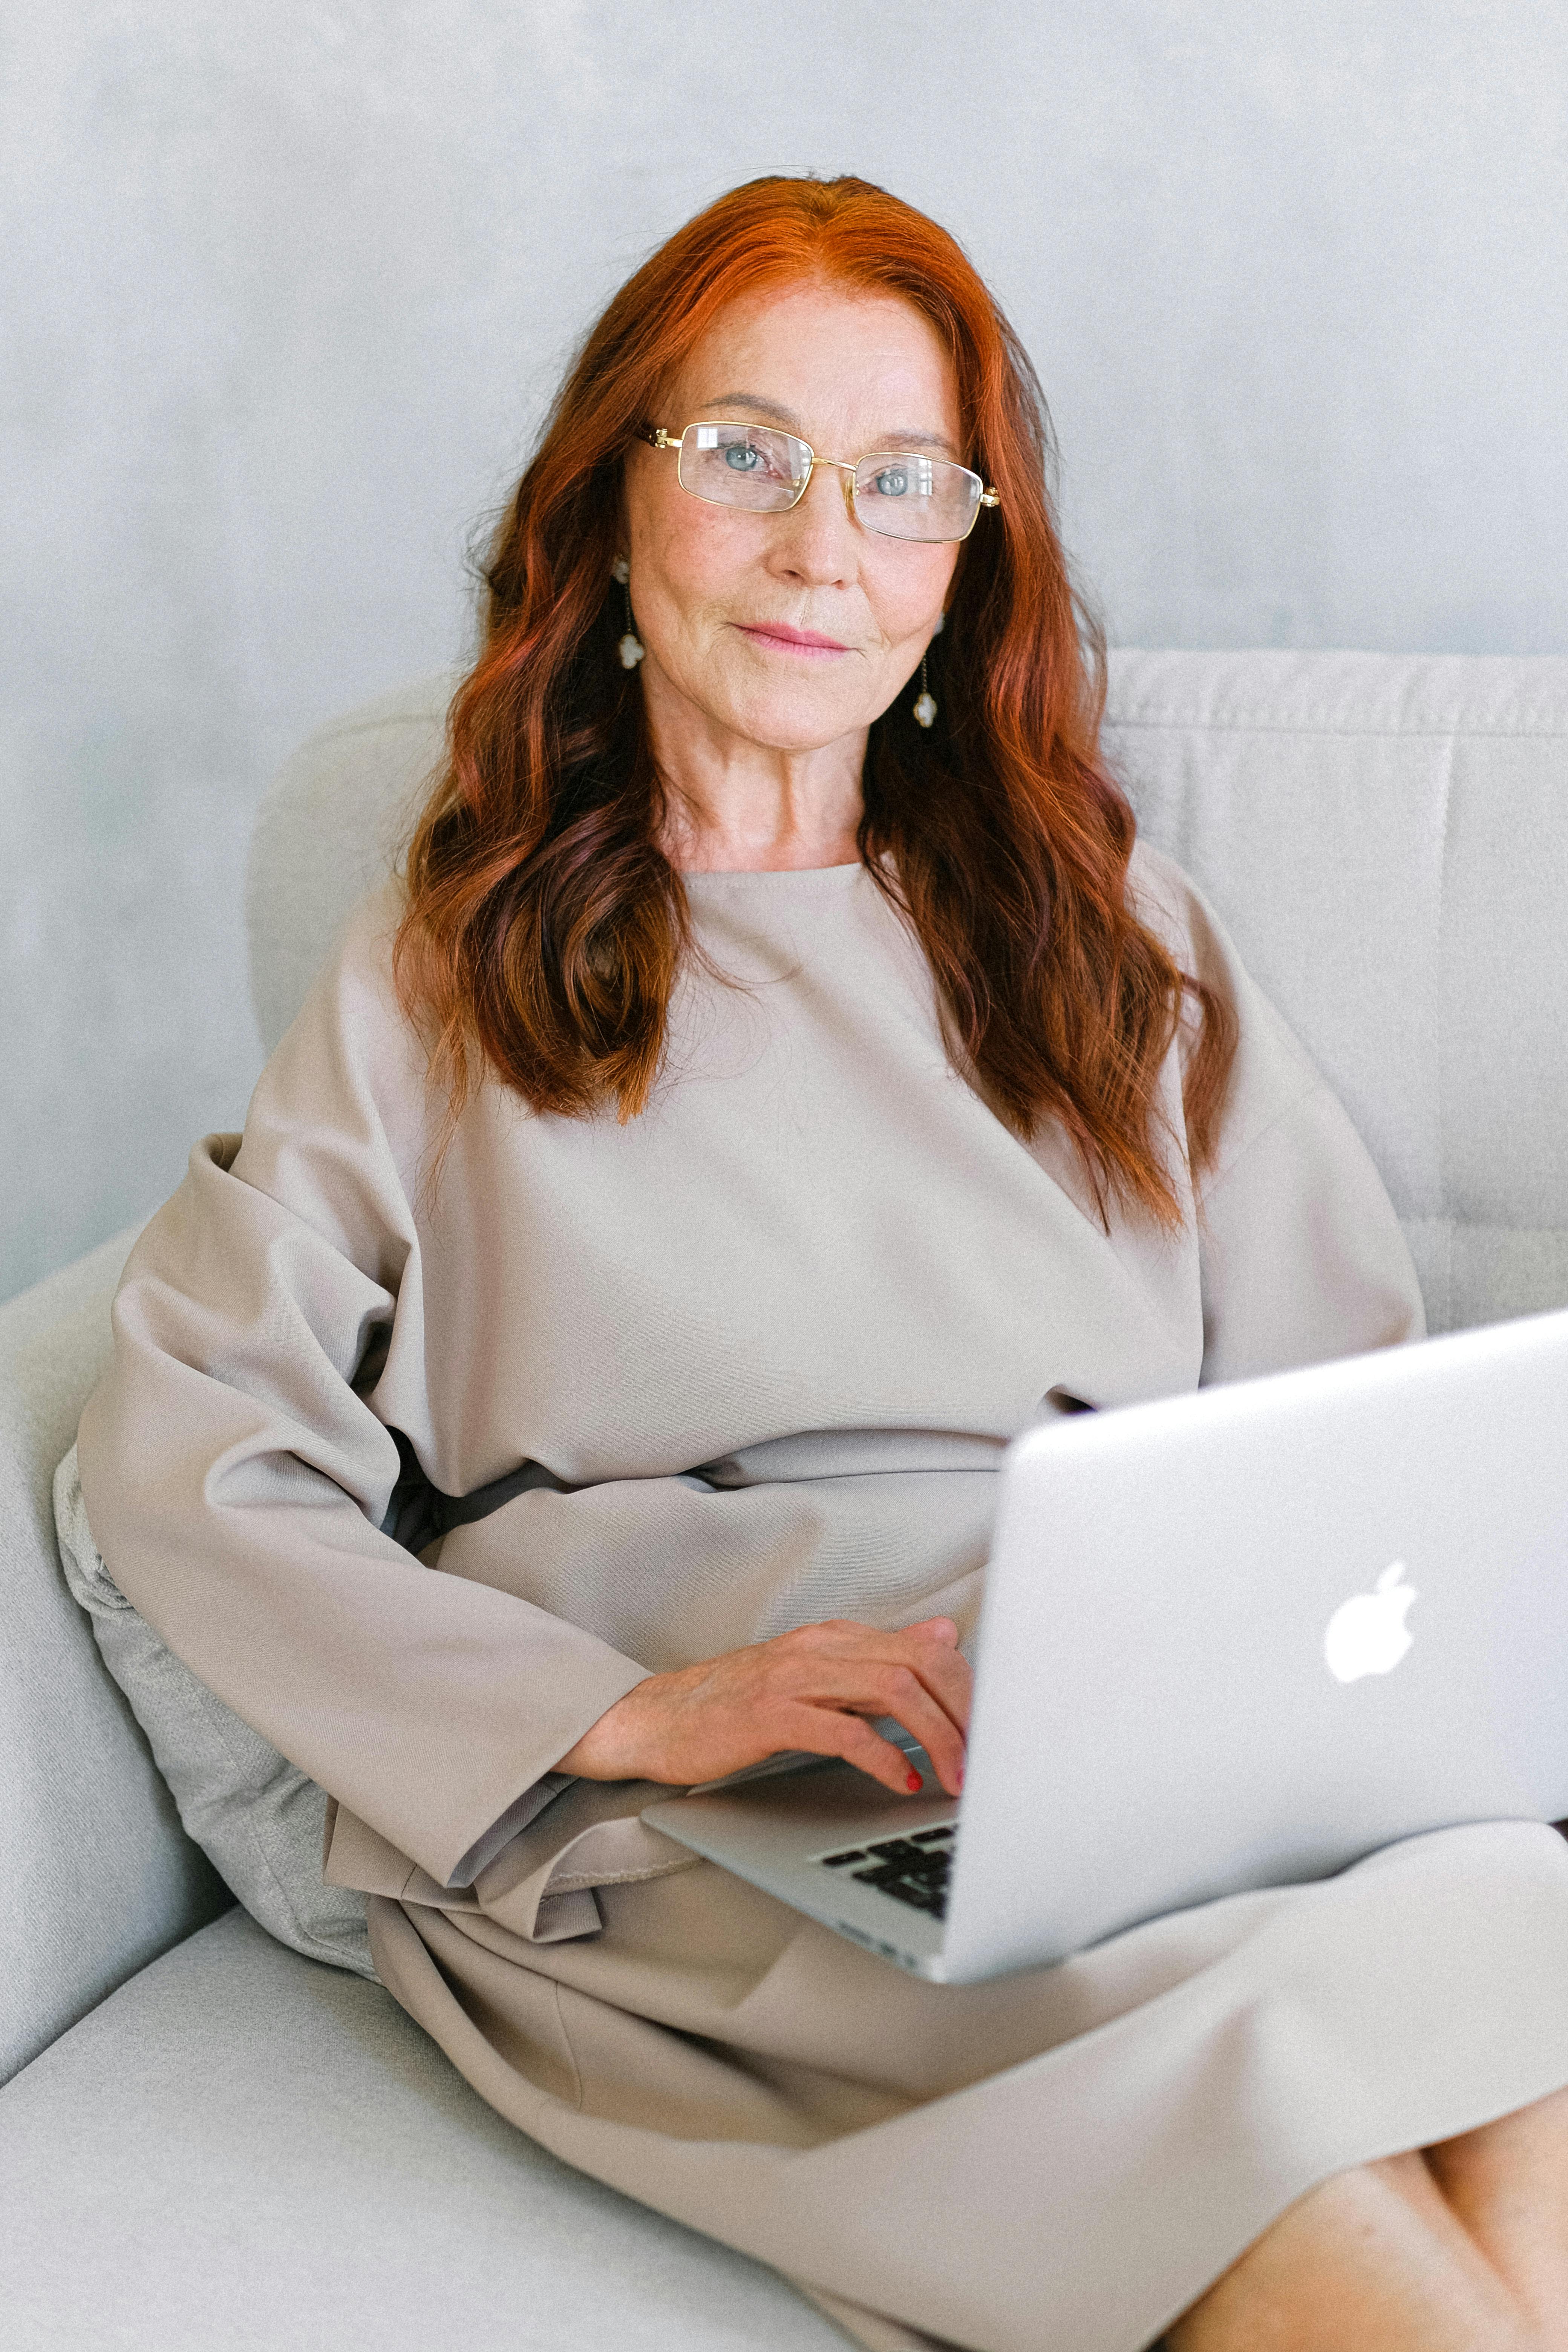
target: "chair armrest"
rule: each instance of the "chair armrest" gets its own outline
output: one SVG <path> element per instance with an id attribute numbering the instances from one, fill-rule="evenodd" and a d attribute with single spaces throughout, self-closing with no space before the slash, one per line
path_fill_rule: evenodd
<path id="1" fill-rule="evenodd" d="M 126 1979 L 228 1905 L 228 1892 L 185 1833 L 138 1726 L 100 1659 L 89 1623 L 66 1589 L 54 1535 L 50 1481 L 110 1349 L 109 1304 L 133 1234 L 125 1233 L 0 1308 L 0 1774 L 7 1819 L 6 1868 L 0 1875 L 0 2082 L 5 2080 Z"/>

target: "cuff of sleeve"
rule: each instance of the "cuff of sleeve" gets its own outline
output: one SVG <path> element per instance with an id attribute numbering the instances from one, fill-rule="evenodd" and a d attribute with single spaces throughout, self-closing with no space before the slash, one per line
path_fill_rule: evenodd
<path id="1" fill-rule="evenodd" d="M 450 1889 L 461 1891 L 471 1887 L 479 1875 L 518 1832 L 533 1822 L 572 1782 L 573 1775 L 547 1771 L 513 1801 L 486 1832 L 479 1837 L 455 1864 L 445 1883 Z"/>
<path id="2" fill-rule="evenodd" d="M 475 1672 L 468 1686 L 409 1694 L 399 1722 L 387 1723 L 373 1752 L 352 1759 L 361 1769 L 334 1786 L 324 1772 L 313 1775 L 376 1834 L 417 1864 L 436 1887 L 459 1894 L 533 1810 L 541 1812 L 567 1782 L 556 1766 L 584 1731 L 649 1673 L 588 1633 L 511 1597 L 476 1585 L 469 1597 L 499 1619 L 493 1642 L 483 1642 L 483 1623 L 466 1643 Z M 437 1588 L 449 1580 L 440 1572 L 422 1571 Z"/>

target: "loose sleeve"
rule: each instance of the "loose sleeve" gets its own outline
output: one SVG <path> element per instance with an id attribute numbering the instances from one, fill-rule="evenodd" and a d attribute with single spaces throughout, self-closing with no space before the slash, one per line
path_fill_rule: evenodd
<path id="1" fill-rule="evenodd" d="M 381 1531 L 400 1467 L 393 1426 L 429 1462 L 430 1416 L 423 1370 L 420 1251 L 410 1194 L 429 1144 L 424 1061 L 392 1001 L 387 963 L 390 902 L 386 895 L 363 908 L 259 1083 L 243 1138 L 211 1137 L 194 1150 L 185 1181 L 132 1251 L 113 1309 L 113 1359 L 84 1412 L 79 1443 L 84 1496 L 95 1540 L 121 1590 L 198 1677 L 335 1799 L 443 1885 L 466 1874 L 577 1738 L 646 1673 L 601 1640 L 519 1597 L 426 1567 Z"/>

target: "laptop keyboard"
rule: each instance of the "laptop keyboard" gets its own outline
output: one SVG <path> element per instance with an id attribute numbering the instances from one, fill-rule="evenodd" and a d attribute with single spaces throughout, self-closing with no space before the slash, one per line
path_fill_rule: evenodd
<path id="1" fill-rule="evenodd" d="M 843 1871 L 856 1881 L 869 1885 L 940 1921 L 945 1919 L 950 1873 L 956 1843 L 957 1822 L 951 1822 L 904 1837 L 897 1837 L 816 1857 L 826 1868 Z"/>

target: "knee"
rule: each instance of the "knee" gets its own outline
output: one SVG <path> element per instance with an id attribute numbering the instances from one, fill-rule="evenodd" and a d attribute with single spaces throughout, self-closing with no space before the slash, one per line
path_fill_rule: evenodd
<path id="1" fill-rule="evenodd" d="M 1547 2332 L 1531 2315 L 1545 2306 L 1521 2294 L 1468 2236 L 1447 2206 L 1420 2151 L 1409 2151 L 1336 2173 L 1286 2210 L 1168 2332 L 1168 2352 L 1257 2352 L 1264 2345 L 1284 2352 L 1344 2352 L 1345 2346 L 1378 2345 L 1391 2352 L 1568 2352 L 1568 2337 Z"/>

